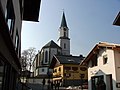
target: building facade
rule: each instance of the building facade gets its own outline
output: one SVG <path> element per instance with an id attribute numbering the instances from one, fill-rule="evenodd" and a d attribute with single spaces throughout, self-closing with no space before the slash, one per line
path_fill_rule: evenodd
<path id="1" fill-rule="evenodd" d="M 32 12 L 33 14 L 32 9 L 30 13 L 25 16 L 25 12 L 29 10 L 25 10 L 26 5 L 26 1 L 24 0 L 0 0 L 0 33 L 0 90 L 18 90 L 17 84 L 19 81 L 19 77 L 21 69 L 20 58 L 21 54 L 21 34 L 22 20 L 32 21 L 36 21 L 38 19 L 40 3 L 40 0 L 35 1 L 38 3 L 34 9 L 37 9 L 36 14 L 36 18 L 32 17 Z M 29 1 L 32 2 L 32 1 L 33 0 Z M 31 19 L 29 18 L 30 16 L 31 18 Z M 27 18 L 25 19 L 26 16 Z M 34 3 L 33 5 L 35 5 Z"/>
<path id="2" fill-rule="evenodd" d="M 53 83 L 55 84 L 60 83 L 60 86 L 71 86 L 71 85 L 75 86 L 79 86 L 84 83 L 87 83 L 87 76 L 88 76 L 87 74 L 88 70 L 87 72 L 87 67 L 85 66 L 79 66 L 80 62 L 85 58 L 81 56 L 76 56 L 68 55 L 70 56 L 66 55 L 54 55 L 54 56 L 50 65 L 50 68 L 53 69 L 53 77 L 52 75 L 53 79 Z M 82 75 L 83 77 L 80 76 Z"/>
<path id="3" fill-rule="evenodd" d="M 82 65 L 87 65 L 88 67 L 88 86 L 89 90 L 97 90 L 97 88 L 101 88 L 103 90 L 103 88 L 104 86 L 106 89 L 107 90 L 120 90 L 120 86 L 119 88 L 120 82 L 120 76 L 119 78 L 120 72 L 119 68 L 120 66 L 120 46 L 119 44 L 115 44 L 103 42 L 101 42 L 95 46 L 85 59 L 82 63 Z M 103 87 L 99 87 L 101 86 L 100 85 L 102 86 L 103 85 Z M 102 85 L 101 82 L 103 83 Z"/>

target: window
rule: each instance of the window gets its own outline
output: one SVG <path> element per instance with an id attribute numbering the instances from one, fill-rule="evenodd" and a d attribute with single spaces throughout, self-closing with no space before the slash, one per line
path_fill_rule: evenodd
<path id="1" fill-rule="evenodd" d="M 71 67 L 64 67 L 65 70 L 71 70 Z"/>
<path id="2" fill-rule="evenodd" d="M 57 69 L 54 69 L 54 73 L 58 72 L 57 71 Z"/>
<path id="3" fill-rule="evenodd" d="M 66 29 L 64 27 L 64 37 L 66 37 Z"/>
<path id="4" fill-rule="evenodd" d="M 19 39 L 18 32 L 16 33 L 15 42 L 15 49 L 18 54 L 19 44 Z"/>
<path id="5" fill-rule="evenodd" d="M 13 35 L 14 26 L 15 20 L 15 16 L 13 6 L 13 4 L 11 0 L 8 0 L 6 8 L 5 15 L 6 21 L 8 25 L 8 29 L 9 29 L 11 35 Z"/>
<path id="6" fill-rule="evenodd" d="M 42 63 L 44 59 L 44 52 L 42 52 L 41 57 L 42 55 L 41 59 L 42 57 Z"/>
<path id="7" fill-rule="evenodd" d="M 64 37 L 66 37 L 66 31 L 64 31 Z"/>
<path id="8" fill-rule="evenodd" d="M 77 71 L 78 69 L 78 67 L 72 67 L 73 72 L 74 71 Z"/>
<path id="9" fill-rule="evenodd" d="M 64 49 L 66 49 L 66 43 L 64 43 Z"/>
<path id="10" fill-rule="evenodd" d="M 59 68 L 59 71 L 61 71 L 61 68 Z"/>
<path id="11" fill-rule="evenodd" d="M 42 72 L 44 72 L 44 69 L 42 69 Z"/>
<path id="12" fill-rule="evenodd" d="M 45 51 L 45 63 L 49 62 L 48 61 L 48 51 Z"/>
<path id="13" fill-rule="evenodd" d="M 103 64 L 106 64 L 108 60 L 108 59 L 107 55 L 104 55 L 103 58 Z"/>

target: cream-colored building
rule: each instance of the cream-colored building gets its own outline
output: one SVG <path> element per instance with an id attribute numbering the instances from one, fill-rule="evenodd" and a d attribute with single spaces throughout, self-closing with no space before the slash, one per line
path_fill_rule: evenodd
<path id="1" fill-rule="evenodd" d="M 105 84 L 106 88 L 106 90 L 120 90 L 120 44 L 115 44 L 104 42 L 100 42 L 100 43 L 95 45 L 95 46 L 90 52 L 83 62 L 82 61 L 81 65 L 87 65 L 88 67 L 88 89 L 91 90 L 97 90 L 97 85 L 98 85 L 100 84 L 97 84 L 103 80 Z M 103 90 L 102 88 L 101 90 Z"/>
<path id="2" fill-rule="evenodd" d="M 83 56 L 79 56 L 65 55 L 54 55 L 52 61 L 50 65 L 50 68 L 53 69 L 53 83 L 55 84 L 60 83 L 60 86 L 69 86 L 73 85 L 75 86 L 79 86 L 84 83 L 87 83 L 87 68 L 84 66 L 79 66 L 80 62 L 85 58 Z M 82 75 L 82 77 L 83 75 L 82 80 L 80 76 Z"/>

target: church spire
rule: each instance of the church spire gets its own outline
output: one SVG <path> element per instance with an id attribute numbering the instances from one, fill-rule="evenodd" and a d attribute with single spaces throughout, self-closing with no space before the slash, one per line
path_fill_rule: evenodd
<path id="1" fill-rule="evenodd" d="M 63 12 L 63 13 L 61 25 L 60 27 L 67 27 L 67 23 L 66 22 L 64 11 Z"/>
<path id="2" fill-rule="evenodd" d="M 62 54 L 65 55 L 70 55 L 70 44 L 69 31 L 69 27 L 68 29 L 65 17 L 64 10 L 63 13 L 61 25 L 59 29 L 59 33 L 60 31 L 59 36 L 59 44 L 62 49 Z"/>

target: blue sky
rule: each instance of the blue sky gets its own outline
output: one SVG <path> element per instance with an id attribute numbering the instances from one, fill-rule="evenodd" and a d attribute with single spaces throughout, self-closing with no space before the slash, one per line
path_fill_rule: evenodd
<path id="1" fill-rule="evenodd" d="M 70 36 L 71 42 L 70 40 L 71 50 L 71 54 L 74 55 L 78 55 L 83 54 L 85 57 L 95 45 L 97 43 L 101 41 L 104 42 L 116 43 L 120 44 L 120 27 L 112 25 L 113 22 L 116 16 L 120 10 L 120 0 L 41 0 L 40 13 L 39 18 L 39 22 L 31 22 L 23 21 L 22 30 L 22 42 L 21 46 L 22 50 L 28 49 L 30 47 L 34 47 L 37 49 L 35 50 L 40 50 L 43 46 L 51 40 L 54 40 L 57 44 L 57 40 L 59 36 L 58 30 L 60 26 L 62 17 L 62 12 L 64 8 L 64 10 L 65 14 L 68 27 L 69 27 Z"/>

